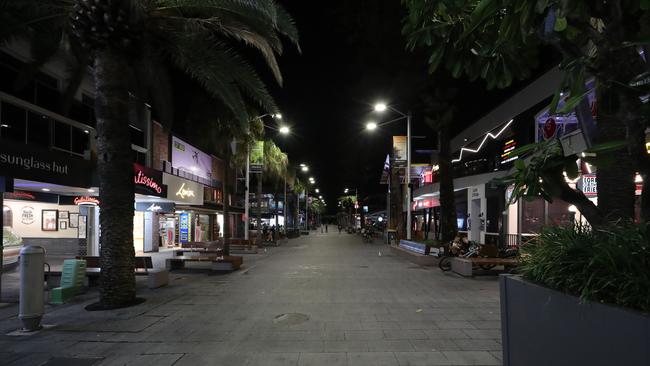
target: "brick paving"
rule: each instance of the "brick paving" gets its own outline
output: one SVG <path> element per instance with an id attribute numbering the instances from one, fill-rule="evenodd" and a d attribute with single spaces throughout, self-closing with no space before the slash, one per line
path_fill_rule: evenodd
<path id="1" fill-rule="evenodd" d="M 144 289 L 142 279 L 138 279 L 139 295 L 148 299 L 145 303 L 131 308 L 102 312 L 88 312 L 82 309 L 97 296 L 93 290 L 64 306 L 48 306 L 44 322 L 48 327 L 34 335 L 26 336 L 5 335 L 18 327 L 15 305 L 0 310 L 0 365 L 262 365 L 350 365 L 402 366 L 407 365 L 500 365 L 501 356 L 498 284 L 495 277 L 466 279 L 431 268 L 419 267 L 391 254 L 387 247 L 381 243 L 364 244 L 359 236 L 339 233 L 314 234 L 291 240 L 288 245 L 245 257 L 245 267 L 240 271 L 226 275 L 215 275 L 202 272 L 173 273 L 169 287 L 153 290 Z"/>

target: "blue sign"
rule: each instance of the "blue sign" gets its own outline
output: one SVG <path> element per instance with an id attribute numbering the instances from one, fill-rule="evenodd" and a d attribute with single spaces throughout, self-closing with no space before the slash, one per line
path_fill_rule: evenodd
<path id="1" fill-rule="evenodd" d="M 179 222 L 180 220 L 179 229 L 179 237 L 180 235 L 179 241 L 182 243 L 187 243 L 189 240 L 189 214 L 187 213 L 182 213 L 181 212 Z"/>

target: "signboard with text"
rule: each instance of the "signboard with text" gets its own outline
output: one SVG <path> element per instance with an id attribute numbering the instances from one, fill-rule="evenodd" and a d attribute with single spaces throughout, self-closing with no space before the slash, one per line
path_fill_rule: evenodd
<path id="1" fill-rule="evenodd" d="M 203 185 L 198 183 L 169 174 L 163 172 L 163 182 L 167 187 L 167 199 L 171 200 L 177 203 L 181 203 L 191 205 L 202 205 L 204 201 L 204 194 Z"/>
<path id="2" fill-rule="evenodd" d="M 50 183 L 80 187 L 90 187 L 92 170 L 90 162 L 86 160 L 58 152 L 25 145 L 3 140 L 0 143 L 0 172 L 3 176 Z"/>
<path id="3" fill-rule="evenodd" d="M 136 163 L 133 164 L 134 184 L 134 189 L 135 193 L 152 196 L 161 197 L 167 197 L 167 186 L 163 183 L 162 172 L 151 168 L 146 167 Z"/>
<path id="4" fill-rule="evenodd" d="M 144 212 L 165 213 L 173 213 L 175 210 L 175 204 L 172 202 L 136 202 L 135 205 L 135 210 Z"/>

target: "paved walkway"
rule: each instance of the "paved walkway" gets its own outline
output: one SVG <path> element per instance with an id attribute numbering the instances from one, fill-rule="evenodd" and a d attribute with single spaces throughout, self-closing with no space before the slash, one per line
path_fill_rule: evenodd
<path id="1" fill-rule="evenodd" d="M 53 325 L 32 336 L 3 335 L 19 326 L 14 316 L 0 321 L 0 364 L 19 365 L 253 365 L 351 365 L 499 365 L 501 356 L 498 287 L 497 278 L 465 279 L 442 273 L 437 269 L 419 267 L 391 254 L 386 246 L 378 243 L 365 245 L 359 236 L 339 233 L 313 234 L 307 237 L 290 240 L 289 244 L 258 255 L 245 255 L 245 269 L 229 275 L 209 275 L 205 273 L 174 273 L 169 287 L 155 290 L 139 289 L 139 295 L 148 299 L 137 307 L 107 312 L 87 312 L 82 308 L 97 296 L 93 293 L 80 297 L 76 303 L 49 308 L 43 323 Z"/>

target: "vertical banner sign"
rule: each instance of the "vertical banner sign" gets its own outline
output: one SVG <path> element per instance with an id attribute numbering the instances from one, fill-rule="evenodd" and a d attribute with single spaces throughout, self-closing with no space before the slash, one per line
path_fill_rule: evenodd
<path id="1" fill-rule="evenodd" d="M 407 159 L 407 136 L 393 136 L 393 157 L 395 162 L 397 166 L 405 166 Z"/>
<path id="2" fill-rule="evenodd" d="M 181 213 L 180 215 L 179 222 L 180 220 L 179 227 L 179 241 L 182 243 L 187 243 L 189 240 L 189 214 L 187 213 Z"/>
<path id="3" fill-rule="evenodd" d="M 250 155 L 250 172 L 260 172 L 262 171 L 264 156 L 264 141 L 256 141 L 256 142 L 251 150 Z"/>

